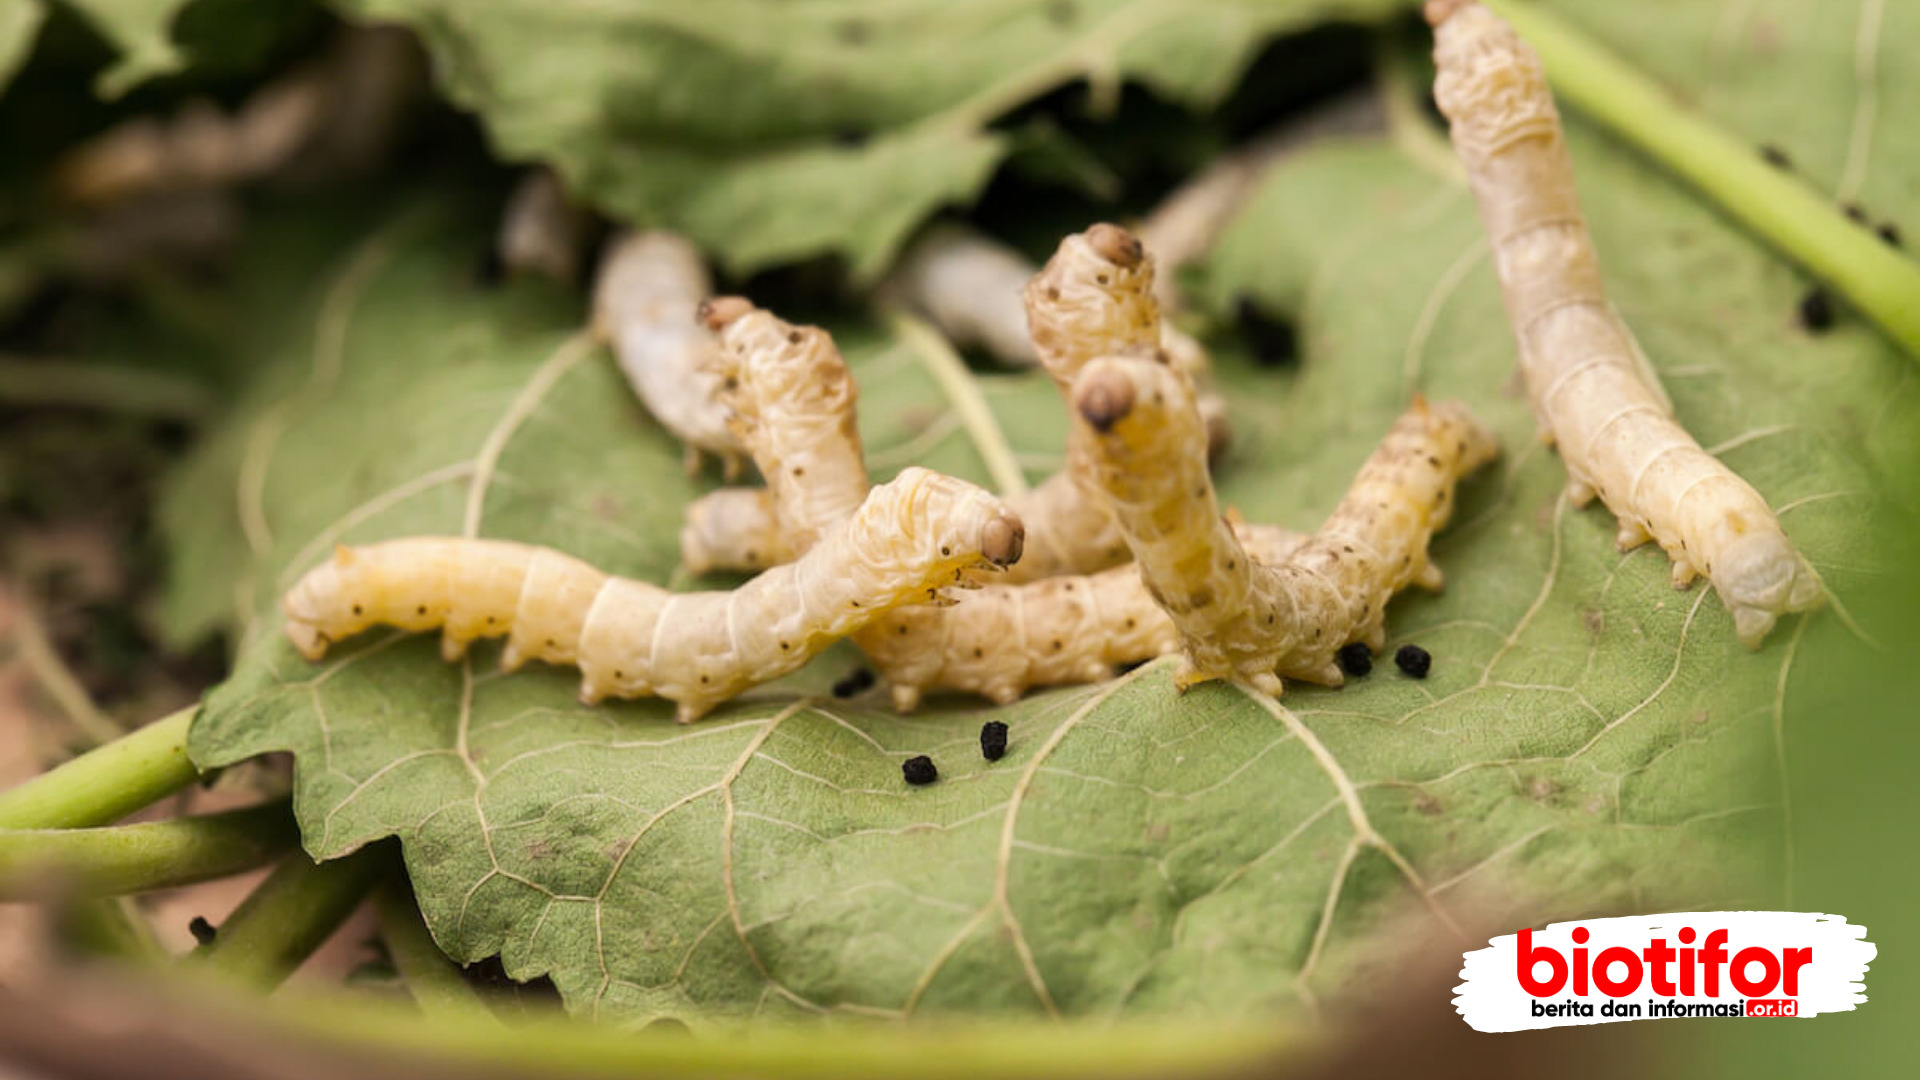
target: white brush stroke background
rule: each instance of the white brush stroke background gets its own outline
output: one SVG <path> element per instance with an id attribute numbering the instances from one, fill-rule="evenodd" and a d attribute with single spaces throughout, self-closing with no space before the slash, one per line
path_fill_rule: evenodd
<path id="1" fill-rule="evenodd" d="M 1573 994 L 1571 976 L 1559 994 L 1539 1000 L 1544 1004 L 1577 1000 L 1593 1004 L 1595 1016 L 1532 1016 L 1532 998 L 1517 979 L 1518 933 L 1492 938 L 1489 948 L 1466 952 L 1454 1003 L 1457 1012 L 1476 1031 L 1498 1032 L 1615 1022 L 1637 1018 L 1599 1016 L 1603 1003 L 1675 1000 L 1691 1004 L 1736 1003 L 1746 999 L 1730 986 L 1731 956 L 1752 945 L 1779 951 L 1787 947 L 1813 947 L 1813 959 L 1799 972 L 1798 1018 L 1851 1010 L 1866 1001 L 1864 975 L 1878 948 L 1864 939 L 1866 930 L 1838 916 L 1818 913 L 1744 911 L 1673 913 L 1553 923 L 1532 935 L 1533 947 L 1552 946 L 1570 961 L 1574 947 L 1586 948 L 1590 959 L 1616 944 L 1640 954 L 1655 936 L 1665 938 L 1670 947 L 1681 948 L 1677 935 L 1681 927 L 1692 927 L 1698 935 L 1690 947 L 1698 948 L 1711 930 L 1728 929 L 1728 963 L 1721 968 L 1721 997 L 1665 997 L 1652 992 L 1650 977 L 1645 972 L 1638 990 L 1616 1000 L 1591 987 L 1584 999 Z M 1570 936 L 1576 926 L 1589 929 L 1591 938 L 1577 947 Z M 1778 985 L 1768 998 L 1786 997 Z M 1535 976 L 1547 970 L 1541 963 Z M 1670 978 L 1678 973 L 1669 965 Z"/>

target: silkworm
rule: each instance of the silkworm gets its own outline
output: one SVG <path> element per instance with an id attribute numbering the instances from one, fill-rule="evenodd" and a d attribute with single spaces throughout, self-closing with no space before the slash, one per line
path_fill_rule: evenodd
<path id="1" fill-rule="evenodd" d="M 205 100 L 194 100 L 170 118 L 136 118 L 110 128 L 65 154 L 54 169 L 54 187 L 64 199 L 80 205 L 103 206 L 158 192 L 226 188 L 274 176 L 311 182 L 363 171 L 384 160 L 395 143 L 425 78 L 418 48 L 404 31 L 390 27 L 347 28 L 321 57 L 265 84 L 230 113 Z"/>
<path id="2" fill-rule="evenodd" d="M 851 514 L 865 498 L 870 484 L 857 425 L 857 387 L 831 335 L 819 328 L 791 324 L 739 297 L 722 297 L 703 304 L 698 315 L 707 331 L 718 335 L 721 348 L 710 364 L 722 381 L 732 429 L 761 471 L 784 546 L 791 557 L 809 549 L 821 535 Z"/>
<path id="3" fill-rule="evenodd" d="M 1097 355 L 1156 345 L 1161 339 L 1161 321 L 1153 293 L 1154 267 L 1142 244 L 1127 231 L 1115 225 L 1099 224 L 1064 239 L 1044 268 L 1025 285 L 1023 292 L 1030 332 L 1042 366 L 1065 397 L 1082 365 Z M 1011 582 L 1098 571 L 1127 561 L 1127 547 L 1098 493 L 1087 484 L 1089 463 L 1077 460 L 1070 445 L 1066 467 L 1011 503 L 1029 526 L 1029 544 L 1021 565 L 1008 575 Z"/>
<path id="4" fill-rule="evenodd" d="M 594 331 L 612 346 L 622 372 L 657 421 L 686 444 L 688 472 L 697 471 L 702 450 L 718 455 L 729 480 L 737 474 L 744 446 L 728 425 L 729 410 L 722 400 L 724 377 L 716 369 L 717 341 L 695 318 L 696 309 L 711 293 L 711 280 L 696 248 L 686 239 L 668 232 L 656 231 L 621 235 L 608 246 L 598 269 L 593 302 Z"/>
<path id="5" fill-rule="evenodd" d="M 509 672 L 531 659 L 581 668 L 581 700 L 591 705 L 609 697 L 659 696 L 677 703 L 676 719 L 687 723 L 748 688 L 795 670 L 819 651 L 897 605 L 925 601 L 946 588 L 970 585 L 969 571 L 1010 564 L 1021 554 L 1022 524 L 996 499 L 973 485 L 914 466 L 871 492 L 859 509 L 795 562 L 770 569 L 730 592 L 672 593 L 652 584 L 611 575 L 555 550 L 508 541 L 447 537 L 417 537 L 337 550 L 333 558 L 308 572 L 283 599 L 287 634 L 304 656 L 318 661 L 331 643 L 381 624 L 416 632 L 441 627 L 443 657 L 458 660 L 476 638 L 507 635 L 500 663 Z"/>
<path id="6" fill-rule="evenodd" d="M 995 582 L 952 598 L 951 604 L 897 608 L 855 633 L 853 639 L 888 683 L 893 703 L 903 713 L 915 709 L 926 691 L 937 689 L 976 693 L 1005 704 L 1036 686 L 1098 681 L 1110 677 L 1115 667 L 1159 656 L 1178 642 L 1173 627 L 1148 594 L 1135 567 L 1125 565 L 1092 575 L 1062 575 L 1016 585 Z M 843 360 L 824 331 L 793 326 L 739 298 L 719 298 L 706 305 L 702 316 L 725 344 L 725 368 L 744 438 L 762 473 L 770 477 L 769 500 L 778 531 L 826 527 L 869 482 L 855 427 L 857 401 Z M 1283 530 L 1253 525 L 1245 533 L 1265 550 L 1283 551 L 1300 538 Z M 805 534 L 784 536 L 788 551 L 806 551 Z M 1120 559 L 1127 557 L 1123 538 L 1116 535 Z"/>
<path id="7" fill-rule="evenodd" d="M 1119 668 L 1176 651 L 1181 642 L 1180 631 L 1155 599 L 1137 564 L 1127 564 L 1089 575 L 1064 575 L 1018 584 L 991 584 L 959 597 L 951 607 L 896 608 L 852 636 L 887 680 L 896 711 L 913 712 L 926 691 L 937 689 L 977 694 L 1003 705 L 1017 700 L 1030 688 L 1104 681 Z M 1239 526 L 1234 533 L 1251 549 L 1277 562 L 1285 559 L 1308 538 L 1273 526 Z"/>
<path id="8" fill-rule="evenodd" d="M 1029 368 L 1039 361 L 1028 333 L 1021 291 L 1036 269 L 1019 252 L 980 233 L 953 225 L 931 226 L 907 249 L 878 290 L 882 297 L 918 311 L 957 347 L 980 347 L 1004 365 Z"/>
<path id="9" fill-rule="evenodd" d="M 1577 198 L 1570 156 L 1539 58 L 1505 22 L 1475 2 L 1432 0 L 1426 14 L 1435 27 L 1436 100 L 1450 121 L 1453 144 L 1468 173 L 1488 235 L 1529 394 L 1544 436 L 1558 444 L 1574 506 L 1585 506 L 1597 493 L 1619 520 L 1617 543 L 1623 551 L 1654 539 L 1673 562 L 1672 583 L 1683 589 L 1704 573 L 1732 615 L 1737 636 L 1755 649 L 1782 614 L 1812 609 L 1823 600 L 1823 589 L 1813 572 L 1791 546 L 1767 502 L 1754 488 L 1712 456 L 1679 424 L 1646 357 L 1605 296 L 1598 259 Z"/>
<path id="10" fill-rule="evenodd" d="M 1430 536 L 1449 519 L 1456 480 L 1495 456 L 1494 437 L 1457 404 L 1416 401 L 1364 465 L 1343 500 L 1320 529 L 1285 558 L 1272 562 L 1255 559 L 1219 514 L 1203 451 L 1205 434 L 1190 383 L 1154 355 L 1102 358 L 1085 366 L 1074 386 L 1075 439 L 1097 464 L 1098 481 L 1135 557 L 1148 592 L 1167 613 L 1179 633 L 1182 661 L 1174 680 L 1181 689 L 1217 677 L 1244 679 L 1267 693 L 1280 694 L 1283 676 L 1336 687 L 1345 679 L 1336 658 L 1340 647 L 1356 640 L 1376 651 L 1384 644 L 1384 607 L 1391 595 L 1411 583 L 1437 589 L 1443 580 L 1427 553 Z"/>
<path id="11" fill-rule="evenodd" d="M 1071 355 L 1096 355 L 1102 350 L 1058 352 L 1066 340 L 1057 333 L 1063 323 L 1079 323 L 1081 328 L 1106 333 L 1109 345 L 1133 344 L 1143 333 L 1169 351 L 1202 388 L 1201 397 L 1217 450 L 1225 446 L 1230 433 L 1224 399 L 1210 390 L 1211 364 L 1203 345 L 1162 318 L 1157 308 L 1143 314 L 1135 296 L 1140 289 L 1155 290 L 1154 265 L 1117 272 L 1101 265 L 1108 257 L 1087 244 L 1097 229 L 1108 252 L 1136 261 L 1152 247 L 1143 248 L 1118 226 L 1102 225 L 1064 241 L 1046 267 L 1038 271 L 1016 252 L 987 237 L 953 226 L 935 226 L 910 248 L 880 290 L 882 296 L 916 309 L 955 344 L 982 346 L 1003 364 L 1025 367 L 1039 363 L 1051 370 L 1072 365 Z M 1114 291 L 1107 303 L 1120 322 L 1108 323 L 1098 315 L 1101 289 Z M 1144 316 L 1149 322 L 1124 328 L 1125 338 L 1114 338 L 1126 319 Z M 1055 376 L 1063 393 L 1072 376 L 1068 370 Z M 1050 279 L 1038 295 L 1031 287 L 1040 276 Z M 1169 240 L 1189 245 L 1189 238 L 1169 233 Z M 1061 296 L 1050 301 L 1046 288 L 1057 289 Z M 1181 250 L 1191 258 L 1191 246 Z"/>
<path id="12" fill-rule="evenodd" d="M 594 235 L 594 217 L 571 200 L 558 177 L 549 169 L 541 167 L 528 172 L 513 189 L 504 210 L 495 246 L 502 266 L 516 274 L 538 276 L 571 285 L 579 273 L 588 246 Z"/>

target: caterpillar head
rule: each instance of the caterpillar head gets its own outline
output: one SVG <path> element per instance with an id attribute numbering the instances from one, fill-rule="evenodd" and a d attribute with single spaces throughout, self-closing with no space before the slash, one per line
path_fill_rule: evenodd
<path id="1" fill-rule="evenodd" d="M 795 326 L 739 297 L 718 297 L 702 304 L 698 318 L 721 339 L 723 357 L 718 363 L 721 376 L 739 382 L 738 407 L 747 412 L 763 411 L 770 402 L 812 413 L 851 414 L 855 392 L 853 380 L 835 343 L 826 331 L 812 326 Z"/>
<path id="2" fill-rule="evenodd" d="M 1431 423 L 1443 442 L 1449 440 L 1458 459 L 1455 475 L 1464 476 L 1493 461 L 1499 454 L 1498 437 L 1471 413 L 1464 403 L 1456 401 L 1426 402 L 1424 397 L 1416 395 L 1415 403 L 1407 416 L 1423 415 Z"/>
<path id="3" fill-rule="evenodd" d="M 1208 437 L 1190 381 L 1173 368 L 1162 350 L 1137 350 L 1127 354 L 1101 357 L 1086 364 L 1073 384 L 1071 399 L 1076 418 L 1098 437 L 1103 457 L 1114 462 L 1132 462 L 1140 466 L 1170 455 L 1186 456 L 1205 453 Z"/>
<path id="4" fill-rule="evenodd" d="M 1024 547 L 1025 529 L 1019 517 L 998 499 L 976 485 L 918 466 L 906 468 L 892 480 L 873 489 L 857 515 L 855 534 L 886 550 L 887 555 L 868 553 L 893 562 L 905 558 L 928 562 L 935 578 L 965 583 L 965 572 L 979 567 L 1002 568 L 1018 561 Z"/>
<path id="5" fill-rule="evenodd" d="M 1480 160 L 1491 156 L 1506 145 L 1527 137 L 1553 138 L 1560 125 L 1539 57 L 1506 22 L 1476 3 L 1459 0 L 1430 0 L 1425 11 L 1434 28 L 1436 76 L 1434 94 L 1439 109 L 1450 121 L 1453 140 L 1463 154 Z"/>
<path id="6" fill-rule="evenodd" d="M 1044 366 L 1063 390 L 1069 387 L 1081 366 L 1094 357 L 1138 346 L 1153 347 L 1161 343 L 1161 319 L 1154 293 L 1154 263 L 1138 239 L 1121 227 L 1102 223 L 1064 239 L 1047 265 L 1028 283 L 1024 295 L 1030 331 Z"/>
<path id="7" fill-rule="evenodd" d="M 1822 604 L 1825 592 L 1819 580 L 1777 529 L 1769 527 L 1743 532 L 1722 548 L 1709 572 L 1715 588 L 1733 616 L 1737 636 L 1749 649 L 1757 649 L 1781 613 L 1807 611 Z M 1728 514 L 1737 528 L 1741 514 Z"/>
<path id="8" fill-rule="evenodd" d="M 352 548 L 339 546 L 331 559 L 307 572 L 283 598 L 282 609 L 287 618 L 286 633 L 300 653 L 312 662 L 321 659 L 330 643 L 354 635 L 372 626 L 375 621 L 363 600 L 362 573 L 359 556 Z"/>

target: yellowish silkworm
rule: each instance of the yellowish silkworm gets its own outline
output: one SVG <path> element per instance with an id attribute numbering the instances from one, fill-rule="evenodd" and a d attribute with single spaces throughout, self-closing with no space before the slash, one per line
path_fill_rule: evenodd
<path id="1" fill-rule="evenodd" d="M 572 201 L 555 172 L 541 166 L 527 173 L 514 188 L 504 209 L 495 246 L 502 266 L 511 273 L 538 276 L 569 285 L 575 281 L 596 226 L 591 214 Z"/>
<path id="2" fill-rule="evenodd" d="M 1161 339 L 1161 321 L 1153 293 L 1154 265 L 1137 239 L 1116 225 L 1099 224 L 1064 239 L 1044 268 L 1025 285 L 1023 293 L 1031 335 L 1043 367 L 1065 397 L 1080 367 L 1095 356 L 1156 345 Z M 1089 463 L 1076 459 L 1070 444 L 1066 466 L 1025 495 L 1009 501 L 1029 527 L 1029 543 L 1021 564 L 1008 574 L 1008 583 L 1097 571 L 1123 563 L 1128 557 L 1126 545 L 1097 490 L 1088 486 Z"/>
<path id="3" fill-rule="evenodd" d="M 593 322 L 597 334 L 611 344 L 623 374 L 658 422 L 686 444 L 688 472 L 697 470 L 701 450 L 718 455 L 729 480 L 737 474 L 743 446 L 728 425 L 728 409 L 723 401 L 723 376 L 714 369 L 718 343 L 696 320 L 696 309 L 711 293 L 711 280 L 697 250 L 688 240 L 666 231 L 627 233 L 611 242 L 601 260 L 595 286 Z"/>
<path id="4" fill-rule="evenodd" d="M 1179 638 L 1132 566 L 1119 566 L 1098 574 L 1057 576 L 1017 585 L 990 584 L 941 604 L 897 608 L 853 635 L 889 687 L 897 709 L 911 712 L 926 691 L 939 689 L 978 693 L 1002 703 L 1015 700 L 1030 687 L 1103 680 L 1118 666 L 1149 659 L 1170 649 Z M 740 513 L 740 535 L 766 536 L 790 528 L 819 530 L 868 482 L 856 427 L 856 397 L 843 360 L 826 333 L 812 328 L 794 327 L 738 298 L 719 298 L 705 305 L 702 316 L 726 345 L 724 368 L 739 430 L 762 473 L 776 480 L 763 502 L 733 488 L 710 494 L 712 512 Z M 1284 530 L 1254 525 L 1242 533 L 1263 552 L 1286 552 L 1303 538 Z M 698 538 L 683 545 L 683 559 L 691 565 L 721 544 Z M 781 537 L 788 552 L 806 551 L 806 538 Z"/>
<path id="5" fill-rule="evenodd" d="M 914 466 L 872 492 L 861 506 L 796 562 L 770 569 L 730 592 L 673 593 L 642 581 L 613 576 L 551 549 L 507 541 L 422 536 L 336 551 L 333 558 L 308 572 L 283 599 L 287 634 L 305 657 L 318 661 L 331 643 L 379 624 L 417 631 L 440 627 L 444 657 L 457 660 L 476 638 L 508 635 L 500 664 L 510 671 L 531 658 L 581 668 L 581 699 L 590 704 L 608 697 L 660 696 L 677 703 L 677 720 L 688 723 L 744 690 L 795 670 L 819 651 L 899 604 L 925 602 L 947 587 L 970 587 L 969 571 L 1007 565 L 1020 557 L 1021 522 L 995 498 L 970 484 Z"/>
<path id="6" fill-rule="evenodd" d="M 722 381 L 732 429 L 765 478 L 787 558 L 805 552 L 828 530 L 838 525 L 862 503 L 870 485 L 857 424 L 857 387 L 831 335 L 817 327 L 793 325 L 739 297 L 720 297 L 703 304 L 698 315 L 705 329 L 718 335 L 721 348 L 709 363 Z"/>
<path id="7" fill-rule="evenodd" d="M 1618 544 L 1623 551 L 1654 539 L 1671 559 L 1674 587 L 1686 588 L 1701 574 L 1708 576 L 1731 614 L 1739 640 L 1756 649 L 1782 614 L 1812 609 L 1825 598 L 1818 578 L 1790 544 L 1769 505 L 1753 487 L 1712 456 L 1678 423 L 1646 356 L 1605 295 L 1598 259 L 1578 200 L 1570 156 L 1539 57 L 1501 18 L 1467 0 L 1432 0 L 1426 11 L 1435 28 L 1436 100 L 1451 124 L 1453 144 L 1469 175 L 1489 240 L 1532 404 L 1544 436 L 1557 444 L 1570 479 L 1568 497 L 1579 507 L 1598 494 L 1619 520 Z"/>
<path id="8" fill-rule="evenodd" d="M 888 683 L 893 704 L 900 713 L 914 711 L 925 692 L 936 689 L 979 694 L 999 704 L 1011 704 L 1030 688 L 1102 681 L 1113 676 L 1117 669 L 1178 650 L 1179 629 L 1155 600 L 1135 563 L 1087 575 L 1063 575 L 1014 585 L 992 584 L 961 596 L 951 607 L 898 607 L 853 636 Z M 1306 535 L 1267 525 L 1235 525 L 1235 534 L 1256 556 L 1278 563 L 1307 541 Z"/>
<path id="9" fill-rule="evenodd" d="M 1384 643 L 1384 608 L 1390 596 L 1410 583 L 1438 589 L 1443 579 L 1427 555 L 1430 536 L 1450 517 L 1456 481 L 1496 455 L 1494 437 L 1457 404 L 1416 401 L 1362 468 L 1342 502 L 1320 529 L 1282 561 L 1255 560 L 1219 512 L 1204 458 L 1205 432 L 1189 382 L 1155 356 L 1104 357 L 1085 366 L 1075 384 L 1075 439 L 1096 463 L 1098 482 L 1130 544 L 1147 589 L 1171 618 L 1181 638 L 1182 662 L 1175 683 L 1182 688 L 1211 679 L 1244 679 L 1268 693 L 1280 694 L 1283 676 L 1335 687 L 1344 680 L 1334 656 L 1343 645 L 1359 640 L 1376 652 Z"/>

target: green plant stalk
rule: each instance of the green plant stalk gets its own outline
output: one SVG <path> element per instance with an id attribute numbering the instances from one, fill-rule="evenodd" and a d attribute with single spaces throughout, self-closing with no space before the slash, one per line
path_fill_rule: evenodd
<path id="1" fill-rule="evenodd" d="M 195 960 L 237 981 L 268 991 L 279 985 L 325 941 L 363 901 L 379 879 L 392 865 L 384 848 L 374 846 L 341 859 L 314 864 L 303 851 L 292 854 L 220 925 L 214 940 L 194 953 Z"/>
<path id="2" fill-rule="evenodd" d="M 184 885 L 229 876 L 266 863 L 296 845 L 298 833 L 285 800 L 241 810 L 146 824 L 58 830 L 0 830 L 0 902 L 32 899 L 52 892 L 67 896 L 112 896 Z"/>
<path id="3" fill-rule="evenodd" d="M 924 320 L 897 307 L 882 310 L 882 317 L 889 330 L 916 354 L 942 388 L 954 408 L 1002 497 L 1025 495 L 1029 489 L 1026 479 L 988 402 L 960 356 L 940 332 Z"/>
<path id="4" fill-rule="evenodd" d="M 1795 175 L 1765 163 L 1753 145 L 1726 132 L 1680 105 L 1657 83 L 1537 3 L 1526 0 L 1483 0 L 1484 5 L 1507 20 L 1538 53 L 1557 92 L 1577 109 L 1680 176 L 1716 203 L 1723 211 L 1844 295 L 1913 358 L 1920 359 L 1920 266 L 1844 215 L 1829 198 Z"/>
<path id="5" fill-rule="evenodd" d="M 186 754 L 186 735 L 198 705 L 187 707 L 0 794 L 0 829 L 59 829 L 97 826 L 111 823 L 197 781 L 200 775 Z"/>
<path id="6" fill-rule="evenodd" d="M 383 937 L 394 963 L 421 1012 L 430 1018 L 468 1025 L 496 1025 L 499 1019 L 433 940 L 424 923 L 404 873 L 395 872 L 379 887 L 375 899 Z"/>
<path id="7" fill-rule="evenodd" d="M 205 1014 L 227 1024 L 258 1023 L 262 1032 L 299 1054 L 303 1042 L 333 1051 L 377 1055 L 403 1068 L 417 1062 L 427 1075 L 495 1074 L 548 1077 L 765 1077 L 789 1080 L 994 1080 L 1042 1076 L 1060 1079 L 1160 1075 L 1269 1075 L 1322 1049 L 1334 1031 L 1309 1030 L 1275 1018 L 1240 1021 L 1176 1018 L 1050 1023 L 1029 1017 L 980 1019 L 930 1018 L 907 1024 L 848 1020 L 836 1023 L 727 1023 L 694 1031 L 641 1031 L 555 1015 L 514 1022 L 474 1021 L 438 1014 L 423 1015 L 336 990 L 308 987 L 265 1001 L 224 988 L 174 984 L 172 994 L 196 991 L 205 995 Z"/>
<path id="8" fill-rule="evenodd" d="M 62 935 L 71 944 L 86 952 L 131 961 L 150 962 L 162 959 L 167 954 L 155 937 L 151 927 L 128 897 L 109 897 L 76 903 L 59 912 Z"/>

